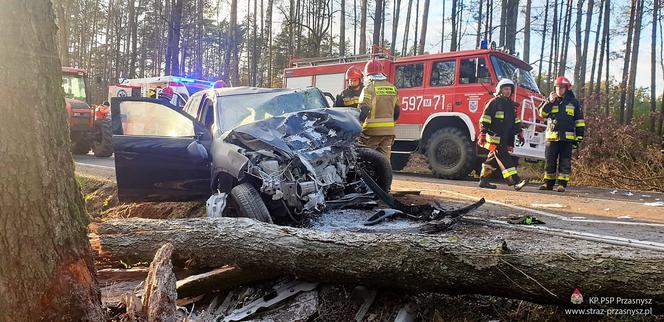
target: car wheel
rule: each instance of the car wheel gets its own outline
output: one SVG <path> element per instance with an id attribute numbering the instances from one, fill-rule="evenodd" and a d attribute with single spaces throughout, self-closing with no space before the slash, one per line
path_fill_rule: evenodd
<path id="1" fill-rule="evenodd" d="M 456 128 L 448 127 L 439 130 L 432 135 L 428 141 L 426 152 L 428 164 L 434 175 L 446 179 L 457 179 L 465 177 L 472 171 L 475 160 L 474 152 L 472 142 L 466 135 Z"/>
<path id="2" fill-rule="evenodd" d="M 95 136 L 95 141 L 92 149 L 95 156 L 98 157 L 109 157 L 113 154 L 112 138 L 111 121 L 105 119 L 97 122 Z"/>
<path id="3" fill-rule="evenodd" d="M 410 153 L 393 153 L 392 152 L 390 161 L 391 167 L 393 170 L 398 171 L 402 170 L 407 164 L 409 160 L 410 157 Z"/>
<path id="4" fill-rule="evenodd" d="M 359 165 L 385 192 L 389 192 L 390 190 L 393 177 L 392 170 L 389 162 L 383 154 L 373 149 L 365 148 L 359 148 L 358 151 Z"/>
<path id="5" fill-rule="evenodd" d="M 243 183 L 236 186 L 230 191 L 230 201 L 233 208 L 235 209 L 237 217 L 251 218 L 262 222 L 273 223 L 272 219 L 267 208 L 258 191 L 249 183 Z"/>
<path id="6" fill-rule="evenodd" d="M 87 135 L 83 134 L 79 135 L 77 135 L 72 137 L 72 150 L 73 154 L 82 155 L 86 154 L 90 151 L 92 143 L 90 139 Z"/>

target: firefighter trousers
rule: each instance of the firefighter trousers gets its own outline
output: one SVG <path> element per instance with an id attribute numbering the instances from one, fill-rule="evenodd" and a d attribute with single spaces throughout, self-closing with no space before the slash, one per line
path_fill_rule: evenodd
<path id="1" fill-rule="evenodd" d="M 573 147 L 573 142 L 567 141 L 554 141 L 550 142 L 547 142 L 545 146 L 545 170 L 544 181 L 549 187 L 553 187 L 557 180 L 558 184 L 565 187 L 570 179 L 572 160 L 571 162 Z"/>
<path id="2" fill-rule="evenodd" d="M 393 135 L 367 135 L 362 133 L 358 140 L 359 145 L 365 147 L 369 148 L 374 149 L 383 154 L 387 159 L 389 163 L 391 154 L 391 148 L 394 142 L 395 136 Z"/>
<path id="3" fill-rule="evenodd" d="M 495 151 L 489 153 L 486 161 L 482 165 L 482 169 L 480 175 L 480 179 L 490 177 L 493 172 L 500 169 L 503 178 L 511 185 L 518 183 L 521 181 L 517 173 L 516 165 L 506 146 L 498 145 Z"/>

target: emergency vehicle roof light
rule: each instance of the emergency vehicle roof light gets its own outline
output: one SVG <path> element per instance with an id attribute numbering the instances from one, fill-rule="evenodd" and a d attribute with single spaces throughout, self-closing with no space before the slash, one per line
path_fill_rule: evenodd
<path id="1" fill-rule="evenodd" d="M 488 40 L 486 39 L 482 39 L 480 43 L 480 49 L 488 49 Z"/>

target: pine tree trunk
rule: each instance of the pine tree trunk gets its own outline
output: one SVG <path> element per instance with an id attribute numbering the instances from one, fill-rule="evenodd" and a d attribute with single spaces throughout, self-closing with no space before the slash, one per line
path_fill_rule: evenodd
<path id="1" fill-rule="evenodd" d="M 651 78 L 650 99 L 651 113 L 649 129 L 653 133 L 655 129 L 655 123 L 657 103 L 656 88 L 656 62 L 657 64 L 656 55 L 657 31 L 657 26 L 659 6 L 659 0 L 653 0 L 654 4 L 652 14 L 652 21 L 651 44 Z"/>
<path id="2" fill-rule="evenodd" d="M 630 124 L 633 118 L 635 99 L 635 92 L 636 88 L 635 85 L 636 75 L 638 71 L 638 59 L 640 43 L 640 36 L 643 13 L 644 0 L 639 0 L 636 12 L 634 30 L 633 47 L 632 49 L 629 81 L 627 89 L 627 101 L 625 121 L 626 124 Z"/>
<path id="3" fill-rule="evenodd" d="M 518 12 L 519 0 L 508 0 L 508 6 L 506 10 L 507 17 L 506 18 L 506 31 L 505 46 L 512 52 L 516 52 L 515 41 L 516 43 L 517 30 Z"/>
<path id="4" fill-rule="evenodd" d="M 586 72 L 587 64 L 588 48 L 590 33 L 592 18 L 592 14 L 594 6 L 594 0 L 589 0 L 586 15 L 586 20 L 583 50 L 580 67 L 580 83 L 578 83 L 577 91 L 580 96 L 580 100 L 584 100 L 586 89 L 585 82 L 586 84 Z"/>
<path id="5" fill-rule="evenodd" d="M 401 54 L 403 56 L 407 56 L 408 39 L 410 23 L 410 20 L 412 8 L 412 1 L 414 0 L 408 0 L 408 8 L 407 12 L 405 28 L 403 36 L 404 37 L 402 45 L 402 49 Z"/>
<path id="6" fill-rule="evenodd" d="M 441 42 L 440 51 L 441 53 L 445 51 L 445 30 L 446 10 L 446 1 L 443 1 L 442 8 L 441 30 Z"/>
<path id="7" fill-rule="evenodd" d="M 268 0 L 267 11 L 267 24 L 266 22 L 267 27 L 268 45 L 269 50 L 268 59 L 268 87 L 273 87 L 273 48 L 272 37 L 273 3 L 274 0 Z"/>
<path id="8" fill-rule="evenodd" d="M 531 14 L 532 0 L 526 0 L 525 15 L 524 38 L 523 59 L 526 63 L 530 63 L 530 46 L 531 18 Z"/>
<path id="9" fill-rule="evenodd" d="M 57 34 L 58 38 L 58 47 L 60 59 L 63 66 L 69 66 L 69 22 L 68 9 L 70 0 L 54 0 L 53 4 L 55 11 L 58 28 Z"/>
<path id="10" fill-rule="evenodd" d="M 603 25 L 602 38 L 600 47 L 600 59 L 597 78 L 596 86 L 594 91 L 596 95 L 601 96 L 602 71 L 603 61 L 604 57 L 606 57 L 606 65 L 608 68 L 609 62 L 608 42 L 609 30 L 610 8 L 610 0 L 604 0 L 604 13 L 603 18 L 604 20 Z M 607 112 L 607 116 L 609 111 L 604 111 Z M 601 100 L 600 103 L 601 106 Z"/>
<path id="11" fill-rule="evenodd" d="M 500 26 L 499 31 L 500 29 L 499 38 L 499 44 L 500 48 L 505 46 L 506 36 L 507 16 L 508 0 L 502 0 L 501 3 L 501 11 Z"/>
<path id="12" fill-rule="evenodd" d="M 396 49 L 397 34 L 399 18 L 400 12 L 401 0 L 394 0 L 393 16 L 392 27 L 392 33 L 391 37 L 390 50 L 391 54 L 396 55 L 395 51 Z"/>
<path id="13" fill-rule="evenodd" d="M 600 30 L 602 26 L 603 20 L 603 12 L 606 0 L 600 0 L 600 11 L 598 17 L 596 30 L 595 35 L 595 42 L 592 61 L 592 65 L 590 77 L 590 81 L 588 91 L 590 97 L 594 97 L 594 84 L 596 68 L 598 50 L 600 42 L 604 43 L 603 42 L 603 36 L 600 41 Z M 599 71 L 602 67 L 603 55 L 602 50 L 600 48 L 600 58 Z"/>
<path id="14" fill-rule="evenodd" d="M 424 52 L 426 41 L 427 27 L 429 10 L 430 0 L 425 0 L 424 3 L 423 13 L 422 18 L 422 22 L 421 33 L 419 43 L 418 54 L 422 55 Z"/>
<path id="15" fill-rule="evenodd" d="M 136 11 L 135 0 L 128 0 L 130 28 L 131 49 L 129 67 L 128 74 L 128 78 L 133 79 L 136 75 L 137 48 L 137 29 L 138 29 L 137 25 L 138 21 Z"/>
<path id="16" fill-rule="evenodd" d="M 231 0 L 230 21 L 230 26 L 229 31 L 231 35 L 230 43 L 227 55 L 230 69 L 228 77 L 229 77 L 232 86 L 239 86 L 239 62 L 238 55 L 240 38 L 238 34 L 237 16 L 237 12 L 238 0 Z M 231 56 L 229 57 L 229 53 Z"/>
<path id="17" fill-rule="evenodd" d="M 634 23 L 636 11 L 637 3 L 640 0 L 632 0 L 631 3 L 630 17 L 628 27 L 627 37 L 627 41 L 625 49 L 625 53 L 622 76 L 622 80 L 620 84 L 620 90 L 619 113 L 619 122 L 623 125 L 625 118 L 625 102 L 627 94 L 627 86 L 629 79 L 629 67 L 630 57 L 632 46 L 632 39 L 634 28 Z"/>
<path id="18" fill-rule="evenodd" d="M 0 94 L 4 100 L 3 115 L 0 119 L 0 163 L 6 171 L 0 172 L 0 264 L 0 319 L 8 321 L 105 321 L 101 307 L 101 298 L 87 236 L 88 218 L 80 190 L 74 178 L 74 170 L 62 88 L 61 67 L 56 44 L 56 27 L 50 1 L 40 0 L 26 1 L 3 1 L 0 19 L 2 26 L 0 31 L 0 69 L 3 79 L 12 79 L 0 87 Z"/>
<path id="19" fill-rule="evenodd" d="M 380 44 L 381 36 L 381 28 L 382 18 L 383 0 L 376 0 L 375 7 L 374 16 L 374 20 L 372 46 L 372 53 L 376 47 L 382 45 Z"/>
<path id="20" fill-rule="evenodd" d="M 552 23 L 553 25 L 552 37 L 553 35 L 552 44 L 552 48 L 549 53 L 549 60 L 547 74 L 547 88 L 546 93 L 549 93 L 551 90 L 551 83 L 552 73 L 554 73 L 556 69 L 557 63 L 558 41 L 559 37 L 558 28 L 559 25 L 558 20 L 558 0 L 554 0 L 554 14 Z M 554 60 L 556 62 L 554 65 Z"/>
<path id="21" fill-rule="evenodd" d="M 341 0 L 340 7 L 341 5 L 340 12 L 340 16 L 339 47 L 339 56 L 343 57 L 344 55 L 345 57 L 345 30 L 346 26 L 345 19 L 346 12 L 345 11 L 345 0 Z"/>
<path id="22" fill-rule="evenodd" d="M 457 51 L 457 37 L 458 39 L 457 22 L 458 18 L 457 17 L 457 9 L 458 1 L 460 0 L 452 0 L 451 17 L 452 23 L 451 40 L 450 51 Z"/>
<path id="23" fill-rule="evenodd" d="M 580 77 L 580 68 L 583 60 L 582 55 L 583 50 L 582 45 L 582 23 L 583 11 L 582 13 L 583 4 L 585 0 L 577 0 L 576 13 L 576 20 L 575 24 L 576 28 L 575 37 L 575 54 L 574 77 L 574 85 L 575 89 L 574 91 L 577 98 L 581 98 L 581 93 L 579 92 L 581 80 Z"/>
<path id="24" fill-rule="evenodd" d="M 542 83 L 541 85 L 542 77 L 542 71 L 544 63 L 544 50 L 547 38 L 548 22 L 549 4 L 549 0 L 547 0 L 544 8 L 545 12 L 544 15 L 544 19 L 542 27 L 542 41 L 540 51 L 540 56 L 538 70 L 538 75 L 537 80 L 538 88 L 542 89 Z"/>
<path id="25" fill-rule="evenodd" d="M 367 0 L 361 0 L 360 21 L 360 29 L 359 50 L 359 54 L 363 54 L 367 53 L 366 44 L 366 36 L 367 14 Z"/>
<path id="26" fill-rule="evenodd" d="M 560 63 L 558 73 L 560 75 L 565 75 L 566 71 L 567 59 L 569 47 L 569 42 L 571 37 L 566 36 L 570 34 L 571 27 L 572 7 L 572 0 L 568 0 L 567 2 L 564 25 L 563 29 L 563 33 L 560 37 L 563 39 Z"/>

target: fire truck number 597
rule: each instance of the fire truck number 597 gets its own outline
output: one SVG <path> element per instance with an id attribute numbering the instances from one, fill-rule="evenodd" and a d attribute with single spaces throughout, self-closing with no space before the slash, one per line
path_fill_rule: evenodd
<path id="1" fill-rule="evenodd" d="M 430 97 L 420 95 L 418 96 L 406 96 L 402 97 L 401 102 L 402 107 L 400 108 L 404 111 L 419 111 L 423 109 L 434 109 L 432 110 L 444 109 L 445 95 L 434 95 Z"/>

